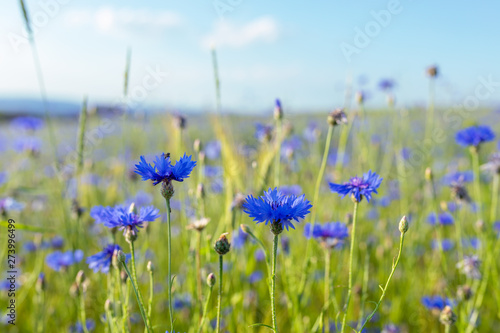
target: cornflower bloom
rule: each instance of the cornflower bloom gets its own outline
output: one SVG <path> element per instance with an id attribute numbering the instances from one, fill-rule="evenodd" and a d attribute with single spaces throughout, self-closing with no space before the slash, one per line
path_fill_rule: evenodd
<path id="1" fill-rule="evenodd" d="M 190 173 L 196 165 L 196 161 L 191 161 L 191 156 L 183 155 L 175 165 L 172 165 L 169 154 L 162 153 L 162 154 L 155 157 L 154 166 L 146 162 L 144 156 L 140 156 L 140 162 L 135 165 L 135 172 L 141 176 L 143 181 L 152 180 L 155 186 L 161 182 L 168 183 L 174 180 L 180 182 L 189 177 Z"/>
<path id="2" fill-rule="evenodd" d="M 65 252 L 57 251 L 47 255 L 45 260 L 47 265 L 56 271 L 61 271 L 65 270 L 70 266 L 79 262 L 82 260 L 84 255 L 82 250 L 77 250 L 75 251 L 69 251 Z"/>
<path id="3" fill-rule="evenodd" d="M 493 132 L 489 126 L 481 125 L 477 126 L 472 126 L 461 130 L 457 132 L 455 137 L 456 143 L 462 146 L 478 147 L 482 143 L 494 140 L 495 136 L 494 132 Z"/>
<path id="4" fill-rule="evenodd" d="M 330 249 L 334 248 L 338 249 L 342 247 L 344 243 L 344 239 L 348 237 L 348 229 L 346 225 L 340 222 L 330 222 L 322 225 L 320 224 L 315 224 L 313 225 L 309 223 L 305 225 L 304 232 L 304 236 L 307 238 L 314 237 L 312 238 L 318 239 L 325 248 Z"/>
<path id="5" fill-rule="evenodd" d="M 329 183 L 330 188 L 332 192 L 338 193 L 342 198 L 349 194 L 354 202 L 360 202 L 365 196 L 369 203 L 372 193 L 378 193 L 377 190 L 383 180 L 378 175 L 370 170 L 369 172 L 364 174 L 363 177 L 352 177 L 349 182 L 342 184 Z"/>
<path id="6" fill-rule="evenodd" d="M 454 223 L 454 219 L 452 215 L 448 213 L 442 213 L 438 215 L 437 215 L 433 211 L 427 218 L 427 222 L 432 225 L 436 225 L 437 221 L 439 224 L 444 226 L 449 225 L 453 225 Z"/>
<path id="7" fill-rule="evenodd" d="M 448 299 L 442 297 L 438 295 L 434 295 L 436 296 L 426 296 L 422 297 L 421 301 L 424 306 L 429 310 L 431 310 L 433 314 L 438 315 L 439 315 L 441 311 L 446 307 L 444 306 L 451 306 L 452 302 Z"/>
<path id="8" fill-rule="evenodd" d="M 99 271 L 106 274 L 108 273 L 113 261 L 113 256 L 122 248 L 118 245 L 114 244 L 110 244 L 104 247 L 102 251 L 94 255 L 87 257 L 86 261 L 90 268 L 96 273 Z M 130 253 L 125 257 L 127 262 L 130 258 Z"/>

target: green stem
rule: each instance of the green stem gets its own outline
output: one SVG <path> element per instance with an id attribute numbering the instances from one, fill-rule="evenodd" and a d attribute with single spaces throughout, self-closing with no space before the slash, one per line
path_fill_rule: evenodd
<path id="1" fill-rule="evenodd" d="M 432 135 L 434 119 L 434 103 L 435 89 L 435 85 L 434 78 L 431 77 L 429 83 L 429 104 L 426 122 L 425 137 L 426 140 L 430 140 Z"/>
<path id="2" fill-rule="evenodd" d="M 451 325 L 445 325 L 445 333 L 450 333 Z"/>
<path id="3" fill-rule="evenodd" d="M 140 296 L 140 291 L 138 290 L 138 286 L 136 286 L 136 282 L 134 280 L 132 275 L 127 266 L 125 262 L 121 262 L 125 270 L 129 277 L 129 279 L 134 290 L 135 295 L 138 302 L 139 308 L 148 333 L 149 333 L 153 332 L 150 326 L 141 300 L 142 296 Z M 132 265 L 134 265 L 134 255 L 132 251 Z"/>
<path id="4" fill-rule="evenodd" d="M 478 150 L 475 146 L 471 150 L 472 159 L 473 165 L 474 181 L 475 201 L 478 205 L 477 210 L 477 216 L 478 220 L 484 221 L 482 206 L 481 192 L 480 187 L 479 161 Z"/>
<path id="5" fill-rule="evenodd" d="M 358 326 L 358 330 L 361 330 L 362 323 L 364 316 L 364 309 L 367 297 L 368 297 L 367 288 L 368 290 L 369 274 L 369 270 L 370 256 L 368 251 L 366 251 L 365 258 L 364 268 L 363 281 L 361 298 L 360 309 Z"/>
<path id="6" fill-rule="evenodd" d="M 333 130 L 334 126 L 330 125 L 329 127 L 327 135 L 321 164 L 320 168 L 316 182 L 312 205 L 311 212 L 311 230 L 313 230 L 315 224 L 316 218 L 316 210 L 317 202 L 319 197 L 319 193 L 321 185 L 325 171 L 332 138 L 333 134 Z M 304 292 L 310 265 L 310 245 L 312 237 L 310 237 L 306 243 L 306 249 L 305 262 L 298 295 L 299 301 L 299 304 Z"/>
<path id="7" fill-rule="evenodd" d="M 149 297 L 148 306 L 147 316 L 150 320 L 152 313 L 153 302 L 154 288 L 154 279 L 153 270 L 150 270 L 149 274 L 150 280 L 150 288 L 149 293 L 150 293 Z M 146 333 L 146 328 L 145 331 Z"/>
<path id="8" fill-rule="evenodd" d="M 168 298 L 170 321 L 171 332 L 175 332 L 174 329 L 173 313 L 172 300 L 172 289 L 171 266 L 171 215 L 170 200 L 166 198 L 167 214 L 167 218 L 168 240 L 167 238 L 168 246 Z"/>
<path id="9" fill-rule="evenodd" d="M 213 288 L 213 286 L 210 286 L 209 288 L 209 292 L 204 306 L 203 313 L 198 329 L 198 333 L 201 333 L 202 331 L 203 325 L 208 311 L 208 307 L 212 292 Z"/>
<path id="10" fill-rule="evenodd" d="M 348 290 L 346 303 L 344 307 L 344 312 L 341 329 L 341 332 L 344 332 L 350 302 L 352 291 L 352 280 L 353 262 L 354 246 L 355 240 L 356 224 L 357 218 L 358 202 L 355 202 L 354 205 L 353 220 L 351 236 L 350 254 L 349 259 L 349 271 Z"/>
<path id="11" fill-rule="evenodd" d="M 87 330 L 86 320 L 85 301 L 83 289 L 79 291 L 80 311 L 80 320 L 82 324 L 82 328 L 84 333 L 89 333 L 88 328 Z"/>
<path id="12" fill-rule="evenodd" d="M 274 174 L 274 186 L 279 188 L 280 168 L 281 149 L 282 137 L 282 122 L 279 118 L 276 121 L 276 145 L 277 145 L 275 153 Z"/>
<path id="13" fill-rule="evenodd" d="M 275 302 L 276 270 L 277 252 L 279 235 L 274 235 L 273 246 L 273 252 L 272 273 L 271 297 L 272 313 L 272 317 L 274 332 L 278 333 L 277 319 L 276 315 Z"/>
<path id="14" fill-rule="evenodd" d="M 365 326 L 371 319 L 378 309 L 385 296 L 388 287 L 397 267 L 399 263 L 401 256 L 403 247 L 404 239 L 404 233 L 401 233 L 400 240 L 399 250 L 398 255 L 395 262 L 393 263 L 391 272 L 385 285 L 383 289 L 382 290 L 382 294 L 375 308 L 372 312 L 367 318 L 364 323 L 361 327 L 359 331 L 360 332 L 362 331 Z"/>
<path id="15" fill-rule="evenodd" d="M 327 313 L 330 297 L 330 270 L 331 252 L 329 249 L 325 249 L 325 262 L 324 283 L 324 312 Z M 328 315 L 325 316 L 326 324 L 324 330 L 325 333 L 329 333 L 330 331 L 330 327 L 328 320 Z"/>
<path id="16" fill-rule="evenodd" d="M 198 231 L 200 232 L 197 232 L 198 236 L 197 238 L 196 261 L 196 267 L 197 285 L 197 289 L 198 299 L 200 303 L 200 307 L 201 306 L 202 298 L 202 291 L 201 270 L 201 251 L 202 235 L 202 231 Z"/>
<path id="17" fill-rule="evenodd" d="M 222 293 L 223 279 L 223 256 L 219 254 L 219 282 L 218 299 L 217 316 L 216 333 L 220 333 L 220 328 L 221 308 Z"/>
<path id="18" fill-rule="evenodd" d="M 150 320 L 145 311 L 144 303 L 141 291 L 140 291 L 136 272 L 135 255 L 135 251 L 134 242 L 132 241 L 130 242 L 129 242 L 131 254 L 131 271 L 132 273 L 131 278 L 127 267 L 125 266 L 127 273 L 132 280 L 132 284 L 134 288 L 139 306 L 143 315 L 146 327 L 149 333 L 151 331 L 150 326 L 151 328 Z"/>
<path id="19" fill-rule="evenodd" d="M 126 289 L 125 300 L 123 306 L 123 313 L 122 324 L 123 332 L 129 332 L 128 319 L 128 310 L 130 295 L 130 290 L 131 282 L 130 278 L 128 278 L 126 284 Z"/>
<path id="20" fill-rule="evenodd" d="M 490 217 L 490 222 L 493 223 L 496 221 L 498 200 L 500 183 L 500 175 L 496 172 L 493 177 L 492 192 L 491 208 Z"/>

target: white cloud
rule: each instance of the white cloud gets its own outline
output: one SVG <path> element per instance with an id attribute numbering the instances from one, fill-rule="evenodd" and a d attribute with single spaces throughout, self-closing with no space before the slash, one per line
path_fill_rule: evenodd
<path id="1" fill-rule="evenodd" d="M 122 8 L 118 9 L 105 6 L 107 7 L 101 7 L 95 10 L 79 9 L 68 10 L 65 14 L 65 22 L 68 26 L 77 27 L 85 27 L 90 26 L 103 33 L 116 34 L 121 34 L 123 31 L 131 29 L 155 29 L 159 30 L 179 26 L 182 21 L 181 17 L 177 13 L 168 11 L 155 11 L 147 9 L 136 9 Z"/>
<path id="2" fill-rule="evenodd" d="M 220 21 L 217 23 L 213 32 L 203 38 L 202 45 L 205 47 L 209 47 L 213 44 L 218 46 L 241 47 L 258 42 L 265 42 L 270 43 L 275 41 L 279 34 L 278 24 L 272 17 L 261 17 L 242 26 L 237 26 L 226 21 Z"/>

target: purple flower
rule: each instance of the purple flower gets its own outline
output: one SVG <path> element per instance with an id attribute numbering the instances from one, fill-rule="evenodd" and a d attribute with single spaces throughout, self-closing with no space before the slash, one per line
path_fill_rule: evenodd
<path id="1" fill-rule="evenodd" d="M 454 219 L 452 215 L 448 213 L 444 212 L 446 213 L 442 213 L 437 216 L 436 217 L 436 213 L 431 213 L 427 218 L 428 223 L 432 225 L 433 225 L 437 224 L 437 219 L 442 226 L 448 225 L 453 225 L 454 221 Z"/>
<path id="2" fill-rule="evenodd" d="M 308 125 L 304 130 L 303 132 L 303 136 L 306 141 L 310 143 L 314 143 L 318 140 L 320 133 L 317 122 L 311 121 Z"/>
<path id="3" fill-rule="evenodd" d="M 455 139 L 457 143 L 462 146 L 471 146 L 478 147 L 481 143 L 495 140 L 495 135 L 489 126 L 480 125 L 478 126 L 473 126 L 463 129 L 456 133 Z"/>
<path id="4" fill-rule="evenodd" d="M 204 150 L 207 158 L 211 160 L 214 160 L 219 158 L 221 153 L 221 145 L 220 141 L 211 141 L 207 143 Z"/>
<path id="5" fill-rule="evenodd" d="M 26 117 L 18 117 L 12 120 L 10 124 L 12 128 L 16 130 L 35 131 L 42 128 L 44 124 L 43 120 L 41 118 L 29 116 L 24 116 Z"/>
<path id="6" fill-rule="evenodd" d="M 82 250 L 77 250 L 73 252 L 69 251 L 65 252 L 57 251 L 47 255 L 45 260 L 47 265 L 56 271 L 60 271 L 66 269 L 67 267 L 79 262 L 82 260 L 84 255 Z"/>
<path id="7" fill-rule="evenodd" d="M 92 208 L 90 213 L 97 223 L 101 223 L 110 228 L 118 227 L 119 229 L 124 231 L 124 235 L 128 230 L 134 235 L 138 234 L 138 229 L 143 227 L 144 222 L 151 222 L 160 217 L 159 210 L 152 206 L 141 207 L 138 214 L 133 211 L 135 205 L 130 205 L 129 209 L 123 205 L 118 205 L 114 207 L 104 207 L 98 206 Z"/>
<path id="8" fill-rule="evenodd" d="M 306 224 L 304 230 L 304 236 L 308 238 L 312 237 L 320 240 L 323 244 L 329 248 L 339 248 L 344 244 L 344 239 L 348 237 L 348 229 L 346 225 L 340 222 L 330 222 L 323 224 L 314 224 L 314 226 L 309 223 Z"/>
<path id="9" fill-rule="evenodd" d="M 273 130 L 273 126 L 271 125 L 267 125 L 259 123 L 255 123 L 255 138 L 261 142 L 267 142 L 271 140 Z"/>
<path id="10" fill-rule="evenodd" d="M 474 256 L 464 256 L 463 260 L 459 262 L 456 266 L 463 274 L 472 279 L 479 279 L 481 278 L 481 274 L 479 270 L 479 265 L 480 267 L 481 262 L 478 257 L 479 256 L 472 255 Z"/>
<path id="11" fill-rule="evenodd" d="M 378 193 L 377 190 L 383 180 L 378 175 L 370 170 L 369 172 L 364 174 L 363 177 L 352 177 L 349 182 L 343 184 L 339 184 L 329 183 L 331 191 L 339 194 L 342 198 L 347 195 L 351 195 L 353 199 L 359 202 L 365 197 L 369 203 L 372 193 Z"/>
<path id="12" fill-rule="evenodd" d="M 422 297 L 421 301 L 424 306 L 428 309 L 434 311 L 439 311 L 443 310 L 445 306 L 452 306 L 452 305 L 451 301 L 438 295 L 434 296 L 428 296 Z"/>
<path id="13" fill-rule="evenodd" d="M 135 165 L 136 169 L 135 172 L 141 176 L 143 181 L 152 180 L 154 186 L 163 181 L 169 182 L 173 180 L 181 182 L 186 178 L 188 178 L 191 172 L 196 165 L 196 161 L 192 161 L 190 156 L 184 154 L 174 166 L 171 163 L 169 154 L 163 154 L 155 156 L 154 167 L 146 162 L 144 156 L 140 156 L 140 162 Z"/>
<path id="14" fill-rule="evenodd" d="M 264 275 L 262 271 L 258 270 L 248 276 L 248 280 L 250 284 L 256 283 L 262 280 L 262 279 Z"/>
<path id="15" fill-rule="evenodd" d="M 42 141 L 39 138 L 35 137 L 20 137 L 15 140 L 14 145 L 14 150 L 20 153 L 24 152 L 28 152 L 34 154 L 38 154 L 41 150 L 42 145 Z"/>
<path id="16" fill-rule="evenodd" d="M 379 88 L 384 91 L 388 91 L 393 89 L 395 85 L 395 84 L 394 80 L 390 79 L 381 79 L 379 83 Z"/>

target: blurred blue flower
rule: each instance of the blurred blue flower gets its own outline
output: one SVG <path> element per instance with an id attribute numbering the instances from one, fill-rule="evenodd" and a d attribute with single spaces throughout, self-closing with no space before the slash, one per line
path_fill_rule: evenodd
<path id="1" fill-rule="evenodd" d="M 378 85 L 380 89 L 384 91 L 388 91 L 394 88 L 395 87 L 395 83 L 394 80 L 390 79 L 383 79 L 381 80 L 380 80 Z"/>
<path id="2" fill-rule="evenodd" d="M 261 262 L 265 260 L 266 256 L 266 255 L 262 249 L 257 249 L 254 254 L 255 259 L 257 262 Z"/>
<path id="3" fill-rule="evenodd" d="M 446 213 L 441 213 L 437 216 L 436 217 L 436 213 L 433 212 L 429 214 L 427 218 L 427 222 L 432 225 L 436 225 L 438 219 L 440 225 L 452 225 L 454 224 L 454 220 L 453 216 L 449 213 L 445 212 Z"/>
<path id="4" fill-rule="evenodd" d="M 291 138 L 287 139 L 282 142 L 281 149 L 280 153 L 282 158 L 287 159 L 291 159 L 296 151 L 301 149 L 302 147 L 302 141 L 296 136 L 292 136 Z"/>
<path id="5" fill-rule="evenodd" d="M 76 250 L 74 251 L 69 251 L 65 252 L 57 251 L 47 255 L 45 259 L 47 265 L 56 271 L 60 271 L 66 269 L 67 267 L 77 263 L 82 260 L 84 255 L 82 250 Z"/>
<path id="6" fill-rule="evenodd" d="M 170 156 L 167 154 L 161 153 L 163 154 L 155 156 L 154 167 L 146 162 L 144 156 L 140 156 L 140 162 L 134 166 L 136 167 L 135 173 L 139 174 L 145 182 L 147 180 L 152 180 L 154 186 L 163 181 L 169 182 L 173 180 L 181 182 L 186 178 L 188 178 L 191 172 L 196 165 L 196 161 L 192 161 L 190 156 L 184 155 L 177 161 L 175 165 L 171 164 Z"/>
<path id="7" fill-rule="evenodd" d="M 220 158 L 221 152 L 221 145 L 220 141 L 214 140 L 215 141 L 211 141 L 206 144 L 204 150 L 207 158 L 211 160 L 215 160 L 219 158 Z"/>
<path id="8" fill-rule="evenodd" d="M 453 184 L 460 183 L 470 182 L 473 181 L 474 177 L 473 172 L 469 170 L 470 171 L 466 171 L 460 172 L 459 171 L 448 174 L 443 177 L 442 180 L 444 184 L 449 186 Z"/>
<path id="9" fill-rule="evenodd" d="M 267 125 L 260 123 L 255 123 L 255 133 L 254 135 L 257 140 L 261 142 L 266 142 L 270 141 L 272 137 L 273 127 L 272 125 Z"/>
<path id="10" fill-rule="evenodd" d="M 44 126 L 44 122 L 41 118 L 29 116 L 25 116 L 21 117 L 17 117 L 13 119 L 10 123 L 11 127 L 16 130 L 35 131 L 42 128 Z"/>
<path id="11" fill-rule="evenodd" d="M 432 310 L 436 310 L 440 311 L 444 309 L 445 306 L 452 306 L 452 302 L 448 299 L 442 297 L 438 295 L 434 296 L 428 296 L 422 297 L 421 301 L 422 303 L 427 309 Z"/>
<path id="12" fill-rule="evenodd" d="M 24 210 L 24 209 L 26 205 L 23 203 L 17 201 L 13 198 L 9 197 L 4 198 L 0 199 L 0 212 L 7 212 L 20 211 Z"/>
<path id="13" fill-rule="evenodd" d="M 137 206 L 143 206 L 150 205 L 153 199 L 152 195 L 143 191 L 138 191 L 134 197 L 130 197 L 129 199 L 125 201 L 125 206 L 129 206 L 133 203 Z"/>
<path id="14" fill-rule="evenodd" d="M 120 245 L 110 244 L 103 248 L 103 251 L 97 253 L 97 254 L 87 257 L 86 262 L 92 270 L 96 273 L 99 271 L 106 274 L 109 272 L 110 267 L 112 263 L 112 259 L 115 252 L 121 250 Z M 131 258 L 131 254 L 126 254 L 126 262 Z"/>
<path id="15" fill-rule="evenodd" d="M 469 278 L 474 279 L 479 279 L 481 278 L 481 274 L 479 270 L 479 267 L 481 263 L 478 256 L 474 255 L 470 256 L 465 255 L 462 261 L 458 262 L 456 266 L 463 274 Z"/>
<path id="16" fill-rule="evenodd" d="M 305 195 L 300 196 L 300 197 L 293 195 L 286 196 L 275 188 L 274 190 L 270 188 L 264 195 L 258 198 L 254 198 L 251 194 L 246 198 L 246 202 L 243 204 L 244 212 L 246 213 L 258 223 L 265 222 L 266 226 L 269 222 L 282 224 L 288 231 L 290 226 L 293 230 L 295 228 L 292 223 L 292 220 L 299 222 L 309 213 L 312 206 L 309 201 L 305 199 Z"/>
<path id="17" fill-rule="evenodd" d="M 84 330 L 82 324 L 79 322 L 71 326 L 69 330 L 70 333 L 84 333 Z M 91 319 L 87 319 L 86 322 L 86 327 L 89 332 L 94 331 L 96 327 L 95 321 Z"/>
<path id="18" fill-rule="evenodd" d="M 280 190 L 283 194 L 284 195 L 293 195 L 298 196 L 302 193 L 302 189 L 300 185 L 296 185 L 296 184 L 294 185 L 283 185 L 279 187 L 279 192 Z"/>
<path id="19" fill-rule="evenodd" d="M 123 205 L 118 205 L 114 207 L 107 207 L 97 206 L 92 208 L 90 214 L 96 221 L 96 223 L 101 223 L 110 228 L 118 227 L 119 229 L 124 231 L 124 235 L 128 230 L 134 235 L 139 231 L 138 228 L 142 228 L 144 222 L 151 222 L 160 217 L 159 210 L 152 206 L 141 207 L 138 214 L 133 211 L 134 205 L 132 205 L 128 208 Z"/>
<path id="20" fill-rule="evenodd" d="M 248 276 L 248 282 L 252 284 L 261 281 L 264 276 L 263 272 L 259 270 L 257 270 Z"/>
<path id="21" fill-rule="evenodd" d="M 192 304 L 192 298 L 190 294 L 188 293 L 181 293 L 183 294 L 178 294 L 174 297 L 173 304 L 173 308 L 176 310 L 180 310 L 186 308 L 190 308 Z"/>
<path id="22" fill-rule="evenodd" d="M 24 152 L 28 152 L 33 154 L 37 154 L 40 153 L 42 146 L 42 140 L 36 137 L 30 137 L 26 136 L 28 137 L 18 137 L 14 142 L 13 149 L 18 152 L 20 153 Z"/>
<path id="23" fill-rule="evenodd" d="M 464 247 L 470 247 L 476 250 L 481 247 L 481 242 L 478 238 L 472 237 L 470 238 L 466 238 L 462 239 L 462 243 Z"/>
<path id="24" fill-rule="evenodd" d="M 304 230 L 304 236 L 308 238 L 312 237 L 320 240 L 323 244 L 329 248 L 339 248 L 343 245 L 344 241 L 348 236 L 348 229 L 346 225 L 340 222 L 329 222 L 322 224 L 314 224 L 314 227 L 309 223 L 306 224 Z"/>
<path id="25" fill-rule="evenodd" d="M 62 236 L 58 235 L 56 235 L 51 239 L 50 243 L 52 247 L 52 248 L 57 249 L 61 249 L 64 245 L 64 240 Z"/>
<path id="26" fill-rule="evenodd" d="M 387 326 L 386 324 L 381 332 L 382 333 L 400 333 L 400 330 L 396 325 L 392 324 L 388 324 Z"/>
<path id="27" fill-rule="evenodd" d="M 243 247 L 243 246 L 246 242 L 249 236 L 244 232 L 240 229 L 238 229 L 233 235 L 233 237 L 231 245 L 234 249 L 239 249 Z"/>
<path id="28" fill-rule="evenodd" d="M 303 136 L 306 141 L 310 143 L 314 143 L 317 142 L 318 138 L 319 138 L 320 132 L 317 122 L 313 121 L 311 121 L 304 130 L 303 132 Z"/>
<path id="29" fill-rule="evenodd" d="M 290 238 L 285 235 L 281 237 L 281 243 L 283 252 L 287 255 L 290 253 Z"/>
<path id="30" fill-rule="evenodd" d="M 478 126 L 472 126 L 459 131 L 456 134 L 455 139 L 457 143 L 462 146 L 478 146 L 484 142 L 493 141 L 495 137 L 494 133 L 489 126 L 480 125 Z"/>
<path id="31" fill-rule="evenodd" d="M 0 186 L 6 183 L 7 181 L 7 173 L 5 172 L 0 172 Z"/>
<path id="32" fill-rule="evenodd" d="M 377 193 L 377 189 L 380 185 L 383 179 L 375 173 L 370 170 L 369 172 L 364 174 L 363 177 L 352 177 L 349 182 L 343 184 L 339 184 L 329 183 L 331 191 L 339 194 L 342 198 L 347 195 L 351 195 L 357 202 L 361 201 L 364 196 L 369 203 L 372 193 Z"/>
<path id="33" fill-rule="evenodd" d="M 443 251 L 450 251 L 452 248 L 453 250 L 454 245 L 453 241 L 449 239 L 442 239 L 441 244 Z M 435 250 L 439 249 L 439 241 L 437 240 L 432 240 L 431 245 L 432 249 L 436 249 Z"/>
<path id="34" fill-rule="evenodd" d="M 223 175 L 223 169 L 221 166 L 217 166 L 205 165 L 203 169 L 203 172 L 205 176 L 211 178 L 215 177 L 219 177 Z"/>

